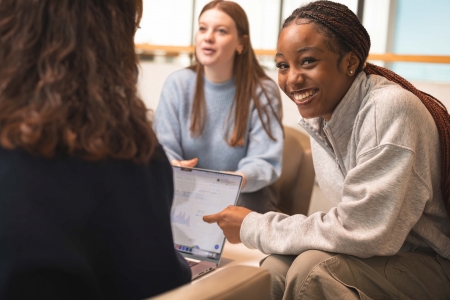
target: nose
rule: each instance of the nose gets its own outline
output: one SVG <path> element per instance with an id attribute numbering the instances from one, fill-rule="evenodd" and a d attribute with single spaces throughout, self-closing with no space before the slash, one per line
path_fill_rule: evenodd
<path id="1" fill-rule="evenodd" d="M 290 68 L 287 73 L 286 76 L 286 85 L 290 87 L 292 89 L 299 89 L 297 88 L 304 84 L 305 80 L 304 75 L 301 71 L 295 68 Z"/>
<path id="2" fill-rule="evenodd" d="M 213 43 L 214 41 L 214 35 L 212 30 L 207 30 L 204 35 L 204 40 L 209 43 Z"/>

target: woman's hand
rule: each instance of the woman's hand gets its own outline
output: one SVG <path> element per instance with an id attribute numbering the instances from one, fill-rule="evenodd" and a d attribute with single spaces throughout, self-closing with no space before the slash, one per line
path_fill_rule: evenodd
<path id="1" fill-rule="evenodd" d="M 240 235 L 240 231 L 242 223 L 245 217 L 252 211 L 246 208 L 238 206 L 229 206 L 221 212 L 211 215 L 207 215 L 203 216 L 203 220 L 208 223 L 217 223 L 220 228 L 222 229 L 225 236 L 230 243 L 234 244 L 241 243 Z"/>
<path id="2" fill-rule="evenodd" d="M 186 167 L 192 168 L 196 166 L 198 162 L 198 158 L 194 158 L 190 160 L 180 160 L 182 161 L 176 160 L 172 160 L 171 163 L 173 166 Z"/>

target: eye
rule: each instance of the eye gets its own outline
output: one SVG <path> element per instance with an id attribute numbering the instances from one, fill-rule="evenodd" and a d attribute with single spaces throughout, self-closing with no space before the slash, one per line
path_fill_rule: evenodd
<path id="1" fill-rule="evenodd" d="M 222 34 L 226 34 L 228 32 L 224 29 L 218 29 L 218 32 Z"/>
<path id="2" fill-rule="evenodd" d="M 199 32 L 203 32 L 207 30 L 206 29 L 204 26 L 200 26 L 198 29 Z"/>
<path id="3" fill-rule="evenodd" d="M 287 69 L 289 68 L 288 64 L 280 62 L 281 63 L 277 63 L 276 66 L 278 69 Z"/>
<path id="4" fill-rule="evenodd" d="M 302 59 L 302 65 L 308 65 L 314 62 L 316 62 L 316 59 L 312 57 L 306 57 Z"/>

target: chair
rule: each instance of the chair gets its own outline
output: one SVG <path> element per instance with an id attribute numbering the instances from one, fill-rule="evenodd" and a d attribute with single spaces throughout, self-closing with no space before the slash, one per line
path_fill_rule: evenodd
<path id="1" fill-rule="evenodd" d="M 307 216 L 314 184 L 315 173 L 313 165 L 309 136 L 291 127 L 285 126 L 284 129 L 285 133 L 285 137 L 283 155 L 283 164 L 281 176 L 273 185 L 279 196 L 279 202 L 278 207 L 279 211 L 289 215 L 298 214 L 303 214 Z"/>
<path id="2" fill-rule="evenodd" d="M 207 277 L 167 292 L 152 298 L 146 300 L 172 300 L 184 299 L 207 300 L 225 300 L 248 299 L 268 300 L 270 297 L 270 273 L 266 270 L 261 268 L 243 265 L 235 265 L 215 271 Z"/>

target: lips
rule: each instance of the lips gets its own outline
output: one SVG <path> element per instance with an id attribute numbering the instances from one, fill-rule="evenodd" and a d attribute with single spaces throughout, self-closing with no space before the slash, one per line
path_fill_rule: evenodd
<path id="1" fill-rule="evenodd" d="M 306 104 L 310 100 L 317 94 L 318 90 L 319 89 L 310 89 L 306 90 L 298 91 L 291 92 L 292 97 L 295 103 L 299 105 L 300 104 Z"/>
<path id="2" fill-rule="evenodd" d="M 210 48 L 201 48 L 201 50 L 203 53 L 209 55 L 207 54 L 212 54 L 216 51 L 214 49 Z"/>

